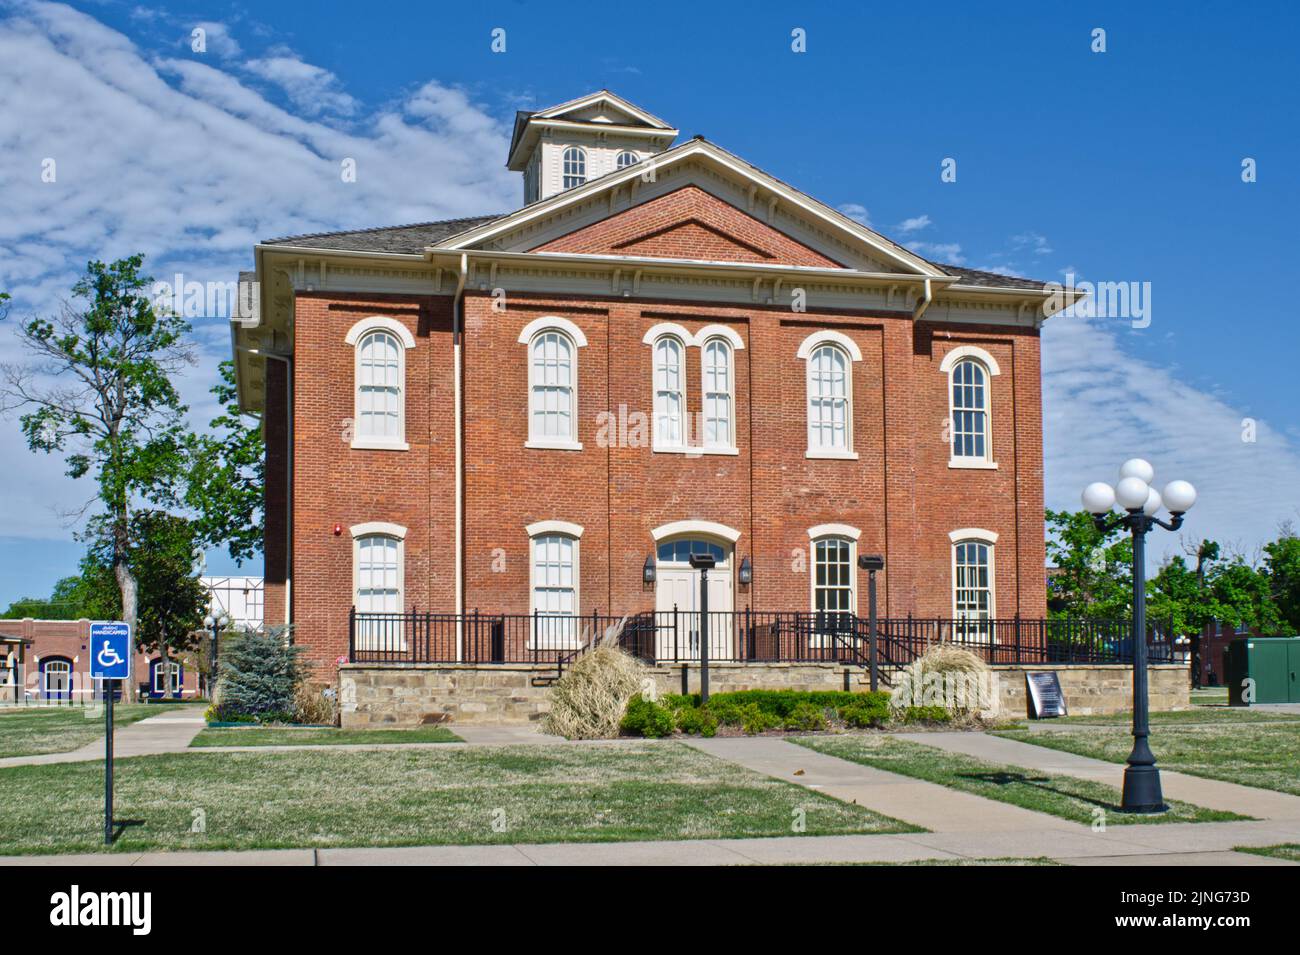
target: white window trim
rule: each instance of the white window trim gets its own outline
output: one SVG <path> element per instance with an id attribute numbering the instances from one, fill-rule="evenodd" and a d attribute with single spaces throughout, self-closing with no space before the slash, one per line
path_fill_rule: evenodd
<path id="1" fill-rule="evenodd" d="M 816 544 L 818 540 L 829 539 L 847 539 L 849 544 L 850 604 L 849 612 L 856 616 L 858 607 L 857 554 L 859 531 L 846 525 L 826 524 L 809 529 L 810 544 L 808 565 L 809 587 L 809 603 L 810 613 L 817 614 L 816 599 Z M 817 646 L 826 647 L 835 643 L 829 636 L 818 634 L 814 636 Z M 841 533 L 847 531 L 852 533 Z"/>
<path id="2" fill-rule="evenodd" d="M 733 332 L 729 335 L 725 334 L 721 326 L 711 326 L 697 336 L 700 352 L 701 431 L 704 431 L 704 417 L 705 383 L 707 379 L 707 345 L 714 340 L 721 340 L 727 344 L 729 396 L 729 430 L 731 441 L 724 444 L 707 444 L 703 432 L 698 437 L 700 444 L 697 450 L 704 453 L 721 454 L 738 454 L 738 448 L 735 440 L 737 432 L 737 408 L 735 354 L 735 340 L 739 337 Z M 711 329 L 715 330 L 706 337 L 702 334 Z"/>
<path id="3" fill-rule="evenodd" d="M 579 401 L 579 358 L 577 349 L 587 345 L 586 336 L 576 324 L 567 318 L 552 315 L 537 318 L 527 324 L 520 332 L 517 341 L 527 347 L 528 388 L 527 399 L 527 416 L 528 436 L 523 447 L 533 449 L 582 451 L 583 443 L 576 439 L 579 425 L 578 411 Z M 574 438 L 566 440 L 537 438 L 532 435 L 533 419 L 533 341 L 539 335 L 551 331 L 559 332 L 568 338 L 572 347 L 572 360 L 571 377 L 572 383 L 571 416 Z"/>
<path id="4" fill-rule="evenodd" d="M 743 350 L 745 346 L 743 338 L 732 328 L 726 325 L 714 324 L 702 328 L 694 337 L 695 344 L 702 346 L 711 339 L 718 337 L 726 339 L 731 345 L 734 350 Z"/>
<path id="5" fill-rule="evenodd" d="M 405 539 L 407 528 L 394 523 L 377 521 L 372 521 L 350 526 L 350 534 L 354 540 L 364 536 L 379 535 L 394 537 L 400 541 Z"/>
<path id="6" fill-rule="evenodd" d="M 988 550 L 989 585 L 989 620 L 996 619 L 996 549 L 997 533 L 979 528 L 964 528 L 950 532 L 950 583 L 952 614 L 953 619 L 958 619 L 957 598 L 956 550 L 959 544 L 969 542 L 977 542 L 987 544 Z"/>
<path id="7" fill-rule="evenodd" d="M 530 616 L 538 613 L 536 602 L 536 542 L 538 537 L 553 535 L 570 536 L 573 540 L 573 600 L 574 614 L 573 639 L 561 644 L 549 645 L 543 649 L 556 649 L 560 650 L 579 649 L 582 645 L 580 590 L 581 578 L 581 537 L 584 527 L 575 523 L 560 521 L 540 521 L 526 526 L 525 530 L 529 536 L 528 582 Z M 534 629 L 530 623 L 527 649 L 534 649 L 536 644 Z"/>
<path id="8" fill-rule="evenodd" d="M 842 460 L 859 460 L 859 455 L 854 449 L 854 427 L 853 363 L 862 360 L 862 352 L 853 340 L 843 333 L 832 330 L 822 330 L 813 333 L 804 339 L 796 354 L 797 358 L 808 362 L 818 347 L 827 344 L 834 345 L 846 353 L 850 360 L 846 366 L 846 449 L 817 449 L 806 443 L 805 459 Z M 810 425 L 809 410 L 812 394 L 811 364 L 805 364 L 805 394 L 804 409 L 806 442 L 810 435 Z"/>
<path id="9" fill-rule="evenodd" d="M 399 436 L 395 438 L 384 438 L 372 436 L 362 436 L 357 433 L 357 425 L 360 420 L 360 351 L 359 346 L 366 335 L 375 331 L 386 331 L 393 334 L 407 350 L 414 348 L 416 343 L 414 336 L 404 324 L 394 318 L 383 316 L 368 316 L 356 322 L 349 330 L 345 337 L 345 342 L 354 349 L 354 370 L 353 389 L 354 399 L 353 432 L 350 447 L 354 449 L 408 451 L 410 445 L 405 439 L 406 364 L 404 350 L 399 350 Z"/>
<path id="10" fill-rule="evenodd" d="M 655 543 L 670 537 L 703 535 L 716 537 L 735 544 L 741 536 L 741 532 L 720 523 L 703 520 L 680 520 L 656 527 L 650 532 Z"/>
<path id="11" fill-rule="evenodd" d="M 953 469 L 995 470 L 999 467 L 993 456 L 992 412 L 992 377 L 1000 375 L 1000 367 L 994 357 L 987 351 L 977 346 L 963 345 L 952 349 L 946 353 L 940 364 L 940 372 L 947 376 L 948 420 L 950 429 L 955 427 L 953 400 L 953 375 L 958 365 L 965 360 L 973 360 L 982 365 L 986 375 L 984 393 L 985 409 L 985 453 L 984 457 L 958 456 L 952 453 L 952 443 L 950 438 L 948 468 Z"/>
<path id="12" fill-rule="evenodd" d="M 351 528 L 353 540 L 353 587 L 351 603 L 354 607 L 358 603 L 359 586 L 360 540 L 365 537 L 374 536 L 388 537 L 397 541 L 398 612 L 404 612 L 406 595 L 405 586 L 405 544 L 406 528 L 397 525 L 380 522 L 372 522 L 364 524 L 355 525 Z"/>
<path id="13" fill-rule="evenodd" d="M 652 453 L 687 453 L 702 454 L 706 449 L 690 446 L 685 442 L 689 435 L 689 383 L 687 350 L 693 339 L 691 333 L 681 326 L 673 323 L 662 323 L 653 327 L 643 338 L 643 343 L 648 340 L 651 350 L 651 443 Z M 677 444 L 660 444 L 656 403 L 658 390 L 657 383 L 656 351 L 659 343 L 666 338 L 676 340 L 681 349 L 681 432 L 682 442 Z"/>

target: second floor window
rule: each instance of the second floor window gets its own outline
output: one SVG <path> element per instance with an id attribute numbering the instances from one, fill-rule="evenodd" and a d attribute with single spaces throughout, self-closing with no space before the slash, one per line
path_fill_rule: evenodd
<path id="1" fill-rule="evenodd" d="M 535 336 L 530 346 L 530 442 L 571 442 L 575 440 L 574 346 L 568 336 L 556 330 L 547 330 Z"/>
<path id="2" fill-rule="evenodd" d="M 578 147 L 567 147 L 563 155 L 563 188 L 567 189 L 582 185 L 586 182 L 587 175 L 586 164 L 586 154 L 584 150 Z"/>
<path id="3" fill-rule="evenodd" d="M 808 362 L 808 446 L 810 451 L 831 452 L 848 452 L 850 448 L 849 422 L 850 418 L 849 358 L 840 347 L 830 344 L 822 344 L 813 351 Z"/>
<path id="4" fill-rule="evenodd" d="M 952 457 L 986 460 L 990 457 L 988 445 L 988 399 L 987 378 L 983 365 L 972 359 L 964 359 L 954 366 L 951 375 Z"/>
<path id="5" fill-rule="evenodd" d="M 402 346 L 391 332 L 381 330 L 368 333 L 363 337 L 358 348 L 356 436 L 363 438 L 372 438 L 396 441 L 402 439 Z"/>
<path id="6" fill-rule="evenodd" d="M 685 387 L 684 372 L 684 347 L 676 337 L 666 335 L 655 341 L 654 348 L 654 445 L 661 447 L 678 447 L 684 444 Z"/>
<path id="7" fill-rule="evenodd" d="M 702 349 L 703 375 L 704 446 L 712 448 L 732 448 L 735 444 L 733 429 L 733 392 L 732 349 L 728 342 L 721 338 L 714 338 L 705 342 Z"/>

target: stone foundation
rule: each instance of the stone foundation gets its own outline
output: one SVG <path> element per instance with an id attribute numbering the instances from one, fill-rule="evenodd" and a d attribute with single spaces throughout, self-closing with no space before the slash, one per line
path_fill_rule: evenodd
<path id="1" fill-rule="evenodd" d="M 526 664 L 344 664 L 339 670 L 341 723 L 344 728 L 407 726 L 438 722 L 491 724 L 535 722 L 549 709 L 549 686 L 533 686 L 534 677 L 553 675 L 553 668 L 535 668 Z M 1056 671 L 1071 715 L 1110 714 L 1130 708 L 1132 672 L 1126 665 L 1087 666 L 1046 664 L 1035 666 L 1000 665 L 992 668 L 998 680 L 999 714 L 1012 717 L 1027 716 L 1026 671 Z M 755 689 L 827 690 L 844 688 L 845 666 L 831 663 L 719 663 L 710 665 L 710 691 L 716 693 Z M 1149 668 L 1151 711 L 1181 709 L 1190 706 L 1188 667 L 1168 664 Z M 660 694 L 682 692 L 682 664 L 650 668 Z M 868 690 L 869 680 L 864 670 L 850 667 L 849 688 L 858 692 Z M 686 666 L 688 692 L 699 691 L 699 667 Z"/>

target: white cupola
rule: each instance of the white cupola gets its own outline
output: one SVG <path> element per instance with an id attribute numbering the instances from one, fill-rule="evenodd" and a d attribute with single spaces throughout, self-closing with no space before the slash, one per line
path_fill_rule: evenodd
<path id="1" fill-rule="evenodd" d="M 602 90 L 541 111 L 517 113 L 506 167 L 524 174 L 524 203 L 528 204 L 585 183 L 667 150 L 680 132 L 666 123 L 607 90 Z"/>

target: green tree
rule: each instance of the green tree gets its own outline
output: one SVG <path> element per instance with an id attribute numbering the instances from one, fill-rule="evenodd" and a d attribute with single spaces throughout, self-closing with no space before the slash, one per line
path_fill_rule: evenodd
<path id="1" fill-rule="evenodd" d="M 221 403 L 222 413 L 210 422 L 211 434 L 189 436 L 186 447 L 190 462 L 185 502 L 195 514 L 195 533 L 201 545 L 226 547 L 231 557 L 240 562 L 256 555 L 261 550 L 264 471 L 264 443 L 260 419 L 240 412 L 232 362 L 226 361 L 220 365 L 221 382 L 210 390 Z"/>
<path id="2" fill-rule="evenodd" d="M 32 451 L 64 453 L 70 478 L 92 475 L 98 486 L 96 497 L 102 516 L 98 535 L 106 535 L 125 622 L 137 625 L 137 582 L 130 565 L 132 510 L 142 502 L 163 507 L 175 502 L 184 471 L 184 406 L 170 378 L 193 359 L 192 347 L 184 340 L 190 326 L 179 317 L 156 310 L 145 292 L 153 281 L 141 272 L 143 257 L 138 254 L 109 263 L 89 261 L 85 275 L 73 285 L 73 301 L 52 318 L 31 318 L 16 332 L 31 361 L 0 368 L 0 402 L 6 410 L 21 410 L 21 428 Z"/>
<path id="3" fill-rule="evenodd" d="M 1242 558 L 1235 558 L 1216 567 L 1208 579 L 1209 598 L 1211 602 L 1213 619 L 1222 620 L 1233 625 L 1259 629 L 1262 634 L 1278 633 L 1282 622 L 1270 591 L 1270 581 L 1266 572 L 1247 563 Z"/>
<path id="4" fill-rule="evenodd" d="M 1147 583 L 1147 614 L 1152 622 L 1171 625 L 1173 634 L 1188 634 L 1199 633 L 1205 624 L 1216 617 L 1215 601 L 1203 589 L 1195 571 L 1190 569 L 1182 556 L 1175 556 L 1165 563 Z"/>
<path id="5" fill-rule="evenodd" d="M 1277 540 L 1265 545 L 1265 563 L 1271 597 L 1280 618 L 1279 625 L 1283 623 L 1292 635 L 1300 632 L 1300 539 L 1287 524 L 1282 528 Z"/>
<path id="6" fill-rule="evenodd" d="M 1046 510 L 1048 559 L 1058 570 L 1049 578 L 1049 595 L 1052 615 L 1062 617 L 1125 617 L 1130 611 L 1132 590 L 1131 579 L 1132 544 L 1129 535 L 1117 529 L 1104 534 L 1096 528 L 1091 515 L 1085 511 L 1051 511 Z"/>

